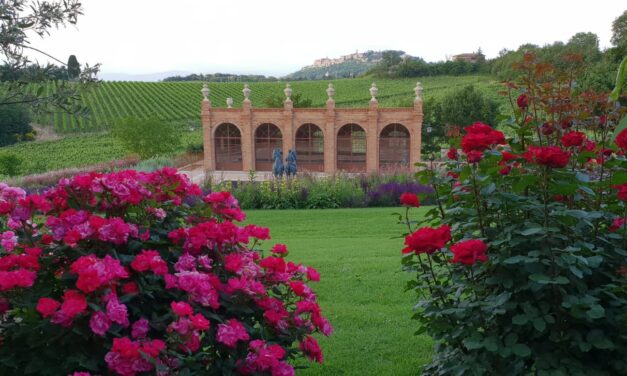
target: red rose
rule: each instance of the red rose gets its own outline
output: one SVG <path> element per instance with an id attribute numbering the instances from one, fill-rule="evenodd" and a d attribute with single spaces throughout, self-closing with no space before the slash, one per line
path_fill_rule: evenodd
<path id="1" fill-rule="evenodd" d="M 506 166 L 502 168 L 497 172 L 502 175 L 507 175 L 511 172 L 512 168 L 511 166 Z"/>
<path id="2" fill-rule="evenodd" d="M 627 183 L 625 183 L 623 184 L 614 186 L 613 188 L 617 188 L 618 190 L 618 199 L 622 201 L 627 201 Z"/>
<path id="3" fill-rule="evenodd" d="M 494 145 L 506 143 L 503 133 L 495 130 L 489 126 L 480 122 L 477 122 L 465 128 L 464 129 L 467 134 L 462 139 L 461 145 L 464 152 L 468 154 L 471 151 L 483 151 L 488 149 Z"/>
<path id="4" fill-rule="evenodd" d="M 561 142 L 564 147 L 566 147 L 581 146 L 584 142 L 586 140 L 586 136 L 584 133 L 575 131 L 571 131 L 563 135 L 561 139 Z"/>
<path id="5" fill-rule="evenodd" d="M 416 208 L 420 207 L 420 203 L 419 199 L 416 194 L 410 193 L 411 192 L 406 192 L 400 195 L 400 201 L 403 206 L 412 207 L 416 207 Z"/>
<path id="6" fill-rule="evenodd" d="M 601 115 L 599 118 L 599 125 L 603 126 L 604 125 L 606 124 L 607 120 L 607 116 L 605 115 Z"/>
<path id="7" fill-rule="evenodd" d="M 405 244 L 407 247 L 402 250 L 403 255 L 414 251 L 417 255 L 423 253 L 431 254 L 444 247 L 447 242 L 451 240 L 451 236 L 450 227 L 446 225 L 443 225 L 436 229 L 428 227 L 424 227 L 419 229 L 405 238 Z"/>
<path id="8" fill-rule="evenodd" d="M 469 151 L 467 154 L 467 159 L 468 163 L 476 163 L 480 162 L 483 158 L 483 152 L 472 150 L 474 151 Z"/>
<path id="9" fill-rule="evenodd" d="M 472 239 L 474 240 L 462 241 L 450 247 L 451 251 L 454 255 L 454 258 L 450 261 L 453 263 L 461 263 L 465 265 L 472 265 L 479 261 L 484 262 L 488 260 L 486 253 L 487 247 L 485 243 L 481 240 Z"/>
<path id="10" fill-rule="evenodd" d="M 518 97 L 516 101 L 517 105 L 520 109 L 525 109 L 528 107 L 529 101 L 528 97 L 526 93 L 523 93 Z"/>
<path id="11" fill-rule="evenodd" d="M 555 129 L 552 123 L 550 122 L 545 122 L 541 127 L 541 133 L 544 135 L 551 135 L 555 130 Z"/>
<path id="12" fill-rule="evenodd" d="M 455 147 L 451 147 L 447 153 L 447 157 L 452 160 L 458 160 L 458 156 L 459 157 L 457 149 Z"/>
<path id="13" fill-rule="evenodd" d="M 276 244 L 272 247 L 271 251 L 272 253 L 286 255 L 288 252 L 287 246 L 284 244 Z"/>
<path id="14" fill-rule="evenodd" d="M 562 129 L 566 129 L 571 127 L 573 123 L 571 119 L 566 118 L 561 121 L 560 124 L 562 128 Z"/>
<path id="15" fill-rule="evenodd" d="M 49 298 L 40 298 L 37 305 L 36 309 L 45 319 L 53 314 L 54 314 L 61 305 L 61 303 L 53 299 Z"/>
<path id="16" fill-rule="evenodd" d="M 563 168 L 569 163 L 570 153 L 564 151 L 557 146 L 539 147 L 530 146 L 523 156 L 530 162 L 554 168 Z"/>
<path id="17" fill-rule="evenodd" d="M 179 316 L 190 316 L 193 314 L 193 310 L 191 306 L 187 303 L 185 302 L 176 302 L 172 301 L 170 305 L 174 313 Z"/>
<path id="18" fill-rule="evenodd" d="M 625 225 L 625 219 L 623 218 L 615 218 L 610 228 L 611 233 L 612 232 L 616 232 L 619 229 Z"/>
<path id="19" fill-rule="evenodd" d="M 615 141 L 615 142 L 621 149 L 626 150 L 627 150 L 627 128 L 626 128 L 619 133 Z"/>

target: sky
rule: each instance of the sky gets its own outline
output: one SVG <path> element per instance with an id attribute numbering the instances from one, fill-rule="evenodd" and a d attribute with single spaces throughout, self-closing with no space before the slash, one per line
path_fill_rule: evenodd
<path id="1" fill-rule="evenodd" d="M 313 63 L 314 58 L 337 57 L 357 51 L 396 49 L 432 61 L 440 61 L 451 55 L 475 51 L 480 47 L 488 58 L 495 57 L 502 48 L 515 49 L 526 42 L 542 45 L 556 41 L 566 41 L 577 32 L 592 32 L 598 35 L 602 49 L 610 46 L 611 22 L 627 9 L 625 0 L 570 1 L 544 0 L 509 1 L 505 0 L 429 0 L 327 0 L 305 1 L 262 0 L 83 0 L 84 15 L 79 17 L 77 25 L 54 31 L 44 39 L 33 37 L 31 44 L 65 61 L 70 54 L 75 54 L 80 63 L 102 63 L 102 73 L 144 74 L 168 71 L 182 71 L 198 73 L 216 73 L 259 74 L 283 76 Z M 43 55 L 31 54 L 32 58 L 42 62 L 48 61 Z"/>

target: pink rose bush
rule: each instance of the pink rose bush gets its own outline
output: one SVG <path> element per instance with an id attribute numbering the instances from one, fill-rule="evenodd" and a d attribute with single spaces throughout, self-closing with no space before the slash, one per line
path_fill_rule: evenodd
<path id="1" fill-rule="evenodd" d="M 203 197 L 201 190 L 173 169 L 166 168 L 150 173 L 123 171 L 109 174 L 93 173 L 62 180 L 55 186 L 40 194 L 26 194 L 24 190 L 0 184 L 0 290 L 3 315 L 0 350 L 0 367 L 0 374 L 23 374 L 27 372 L 42 375 L 165 375 L 192 374 L 295 375 L 291 360 L 300 356 L 322 362 L 322 352 L 312 334 L 331 335 L 330 322 L 323 316 L 309 283 L 321 279 L 316 269 L 286 260 L 287 245 L 277 243 L 266 256 L 258 245 L 271 238 L 269 229 L 253 225 L 241 226 L 235 223 L 246 219 L 236 200 L 227 192 L 214 192 Z"/>

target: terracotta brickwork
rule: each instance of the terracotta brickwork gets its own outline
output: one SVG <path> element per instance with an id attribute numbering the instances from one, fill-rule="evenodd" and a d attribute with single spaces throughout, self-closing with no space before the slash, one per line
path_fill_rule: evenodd
<path id="1" fill-rule="evenodd" d="M 245 99 L 241 108 L 213 108 L 208 96 L 209 89 L 204 88 L 201 109 L 204 143 L 204 167 L 207 171 L 230 170 L 241 167 L 241 171 L 256 170 L 256 166 L 267 166 L 267 158 L 273 146 L 281 145 L 284 159 L 290 149 L 295 149 L 298 154 L 299 171 L 307 170 L 307 158 L 311 158 L 312 165 L 319 163 L 319 170 L 331 174 L 339 170 L 347 170 L 363 172 L 376 172 L 381 170 L 380 161 L 387 166 L 397 164 L 409 169 L 420 160 L 421 136 L 423 116 L 421 94 L 422 89 L 419 85 L 415 88 L 417 97 L 412 108 L 380 108 L 374 95 L 367 108 L 336 108 L 331 93 L 325 108 L 294 108 L 289 96 L 292 90 L 288 88 L 289 92 L 283 108 L 254 108 L 250 100 Z M 296 136 L 300 128 L 305 126 L 316 130 L 315 139 L 299 138 L 297 143 Z M 391 128 L 381 136 L 384 128 L 394 124 L 394 131 L 390 133 Z M 338 142 L 338 132 L 344 127 Z M 264 158 L 265 163 L 255 159 Z M 346 168 L 338 168 L 338 156 L 339 164 Z M 347 133 L 351 128 L 353 132 Z"/>

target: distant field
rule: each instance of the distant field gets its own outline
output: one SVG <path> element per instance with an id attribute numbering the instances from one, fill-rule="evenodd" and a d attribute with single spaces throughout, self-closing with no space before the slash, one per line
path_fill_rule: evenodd
<path id="1" fill-rule="evenodd" d="M 67 168 L 90 165 L 122 159 L 129 154 L 109 133 L 99 133 L 97 134 L 80 134 L 70 135 L 58 140 L 47 141 L 25 142 L 6 147 L 0 148 L 0 156 L 6 154 L 14 154 L 20 157 L 22 161 L 21 170 L 21 175 L 26 175 L 45 172 Z M 182 139 L 181 152 L 188 144 L 202 142 L 202 136 L 200 128 L 192 132 L 182 129 Z"/>
<path id="2" fill-rule="evenodd" d="M 199 121 L 202 82 L 103 82 L 101 85 L 83 96 L 83 103 L 90 109 L 90 116 L 86 118 L 74 118 L 65 114 L 44 115 L 35 120 L 40 124 L 53 126 L 55 131 L 60 133 L 81 132 L 90 132 L 106 129 L 119 118 L 129 116 L 142 118 L 153 116 L 169 121 Z M 425 97 L 440 96 L 451 90 L 472 84 L 489 95 L 496 97 L 499 84 L 490 76 L 441 76 L 421 78 L 386 80 L 375 80 L 379 89 L 378 99 L 381 107 L 409 106 L 414 95 L 413 90 L 417 81 L 422 82 Z M 369 90 L 372 79 L 342 79 L 330 81 L 299 81 L 291 82 L 294 94 L 301 94 L 304 99 L 311 99 L 314 107 L 324 106 L 327 96 L 325 91 L 329 82 L 334 84 L 336 91 L 335 99 L 337 107 L 353 107 L 366 106 L 370 98 Z M 226 107 L 226 97 L 233 97 L 235 107 L 241 107 L 243 83 L 209 83 L 211 101 L 214 107 Z M 262 82 L 250 84 L 253 106 L 264 107 L 264 100 L 269 97 L 282 96 L 286 82 Z"/>

